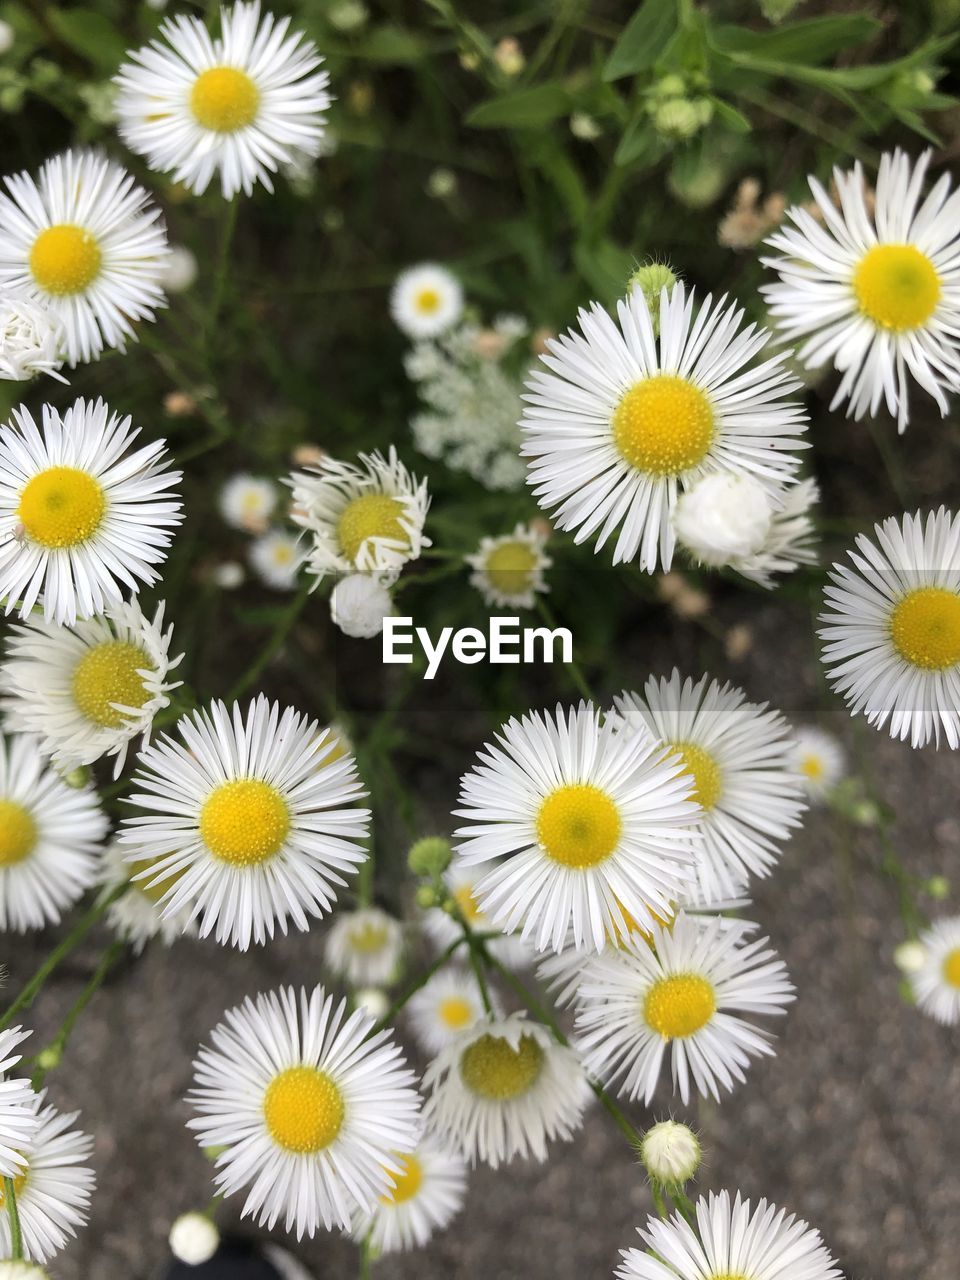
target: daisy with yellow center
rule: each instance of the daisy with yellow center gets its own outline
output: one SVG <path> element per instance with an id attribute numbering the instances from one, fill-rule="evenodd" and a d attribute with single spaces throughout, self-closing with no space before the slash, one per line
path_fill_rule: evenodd
<path id="1" fill-rule="evenodd" d="M 458 280 L 446 269 L 433 263 L 426 263 L 407 269 L 398 277 L 391 291 L 390 310 L 394 321 L 404 334 L 415 340 L 436 338 L 457 323 L 463 312 L 463 294 Z"/>
<path id="2" fill-rule="evenodd" d="M 690 1221 L 677 1211 L 671 1218 L 649 1218 L 646 1229 L 638 1229 L 645 1248 L 621 1250 L 623 1260 L 615 1273 L 618 1280 L 844 1280 L 843 1275 L 821 1240 L 819 1233 L 802 1220 L 761 1199 L 755 1209 L 737 1193 L 733 1201 L 728 1191 L 700 1198 L 694 1207 L 695 1221 Z"/>
<path id="3" fill-rule="evenodd" d="M 96 878 L 101 843 L 109 826 L 92 786 L 69 787 L 42 756 L 37 738 L 31 734 L 0 735 L 0 930 L 23 932 L 57 923 L 64 911 L 73 905 Z"/>
<path id="4" fill-rule="evenodd" d="M 486 874 L 484 866 L 466 865 L 461 858 L 454 857 L 442 878 L 458 913 L 476 933 L 495 933 L 499 927 L 488 913 L 480 908 L 477 895 L 478 886 Z M 513 970 L 530 966 L 534 956 L 533 948 L 517 934 L 511 932 L 488 940 L 485 945 L 500 962 Z M 463 934 L 458 918 L 439 908 L 433 908 L 423 914 L 424 930 L 438 951 L 442 951 Z"/>
<path id="5" fill-rule="evenodd" d="M 284 528 L 276 528 L 251 541 L 248 553 L 249 563 L 260 580 L 274 590 L 285 591 L 293 590 L 297 587 L 299 570 L 303 561 L 303 551 L 298 536 Z"/>
<path id="6" fill-rule="evenodd" d="M 290 19 L 263 14 L 258 0 L 221 9 L 221 34 L 214 39 L 199 18 L 179 14 L 162 22 L 157 39 L 129 55 L 115 79 L 118 88 L 116 110 L 120 135 L 133 152 L 144 156 L 152 169 L 167 173 L 200 195 L 218 175 L 223 196 L 231 200 L 240 190 L 249 196 L 258 182 L 272 192 L 272 176 L 282 167 L 312 159 L 320 154 L 325 132 L 325 113 L 330 104 L 329 79 L 315 45 L 299 32 L 290 32 Z"/>
<path id="7" fill-rule="evenodd" d="M 230 478 L 223 486 L 219 493 L 218 504 L 220 512 L 227 524 L 234 528 L 253 533 L 264 533 L 277 504 L 278 496 L 277 488 L 271 480 L 239 472 Z"/>
<path id="8" fill-rule="evenodd" d="M 809 799 L 814 802 L 823 802 L 846 774 L 846 758 L 843 748 L 834 736 L 815 726 L 803 726 L 795 731 L 793 748 L 790 757 L 790 766 L 799 777 Z"/>
<path id="9" fill-rule="evenodd" d="M 482 538 L 478 551 L 466 557 L 466 562 L 473 570 L 469 583 L 478 589 L 488 606 L 499 608 L 534 608 L 537 595 L 550 590 L 544 579 L 544 572 L 551 567 L 553 561 L 545 554 L 546 534 L 530 525 L 516 525 L 512 534 Z"/>
<path id="10" fill-rule="evenodd" d="M 849 173 L 834 169 L 837 204 L 812 176 L 809 181 L 822 221 L 803 208 L 789 208 L 784 226 L 767 242 L 778 254 L 763 261 L 777 272 L 781 282 L 764 287 L 772 319 L 786 340 L 803 339 L 798 358 L 810 369 L 831 365 L 843 375 L 830 408 L 846 402 L 848 417 L 875 416 L 883 402 L 904 432 L 909 419 L 908 393 L 913 382 L 933 397 L 943 416 L 948 412 L 948 394 L 960 390 L 960 347 L 957 337 L 960 314 L 957 196 L 950 194 L 950 176 L 944 172 L 925 199 L 922 192 L 931 153 L 926 151 L 915 163 L 900 149 L 882 156 L 877 180 L 875 207 L 871 214 L 865 203 L 865 180 L 859 161 Z"/>
<path id="11" fill-rule="evenodd" d="M 152 620 L 145 617 L 136 599 L 111 607 L 100 617 L 63 628 L 32 614 L 24 624 L 12 627 L 0 673 L 3 707 L 25 730 L 38 734 L 43 752 L 52 756 L 57 767 L 64 773 L 110 754 L 116 758 L 114 777 L 120 776 L 129 743 L 140 734 L 146 743 L 155 714 L 170 704 L 169 693 L 180 684 L 166 678 L 184 656 L 169 657 L 172 628 L 163 629 L 164 604 L 159 605 Z"/>
<path id="12" fill-rule="evenodd" d="M 368 1240 L 373 1251 L 377 1255 L 425 1246 L 434 1234 L 444 1229 L 461 1209 L 466 1193 L 466 1166 L 462 1157 L 430 1135 L 425 1135 L 413 1153 L 396 1156 L 401 1171 L 392 1176 L 392 1186 L 379 1200 L 372 1212 L 359 1216 L 351 1232 L 358 1242 Z"/>
<path id="13" fill-rule="evenodd" d="M 117 937 L 127 943 L 138 955 L 153 939 L 159 939 L 165 947 L 170 947 L 182 937 L 197 935 L 197 926 L 191 918 L 190 904 L 186 904 L 174 915 L 164 915 L 162 907 L 164 894 L 180 879 L 182 872 L 176 872 L 163 879 L 137 879 L 138 872 L 151 872 L 155 863 L 130 863 L 127 849 L 118 842 L 113 840 L 105 850 L 98 878 L 103 887 L 102 899 L 111 898 L 120 888 L 125 891 L 107 907 L 106 921 Z"/>
<path id="14" fill-rule="evenodd" d="M 393 446 L 386 457 L 379 453 L 359 456 L 357 465 L 325 457 L 318 466 L 294 474 L 288 482 L 293 492 L 292 519 L 309 533 L 304 553 L 307 567 L 318 583 L 330 574 L 347 575 L 356 571 L 394 574 L 431 544 L 422 532 L 429 504 L 426 482 L 418 480 L 400 461 Z"/>
<path id="15" fill-rule="evenodd" d="M 906 975 L 918 1007 L 943 1025 L 955 1025 L 960 1022 L 960 916 L 938 920 L 920 935 L 919 941 L 923 951 L 923 964 Z"/>
<path id="16" fill-rule="evenodd" d="M 456 966 L 445 966 L 426 986 L 412 997 L 408 1005 L 408 1011 L 417 1039 L 428 1053 L 437 1054 L 486 1016 L 482 999 L 474 975 Z M 498 1012 L 498 1004 L 494 999 L 494 1010 Z"/>
<path id="17" fill-rule="evenodd" d="M 159 580 L 157 568 L 165 559 L 174 528 L 181 522 L 180 502 L 172 491 L 181 473 L 165 469 L 165 442 L 157 441 L 129 450 L 138 433 L 128 417 L 122 419 L 101 401 L 89 402 L 79 399 L 63 413 L 45 404 L 41 431 L 24 405 L 13 411 L 13 422 L 0 427 L 0 597 L 8 614 L 16 608 L 23 619 L 42 601 L 44 619 L 64 626 L 95 616 L 122 600 L 122 588 L 132 593 Z"/>
<path id="18" fill-rule="evenodd" d="M 659 298 L 659 333 L 649 306 L 638 286 L 618 304 L 616 320 L 598 304 L 579 313 L 579 329 L 547 342 L 547 352 L 528 379 L 522 427 L 529 482 L 541 507 L 551 512 L 558 529 L 575 531 L 577 543 L 594 539 L 597 552 L 616 534 L 613 563 L 636 561 L 648 572 L 671 567 L 676 537 L 672 518 L 680 493 L 706 474 L 748 475 L 773 492 L 797 473 L 806 417 L 800 405 L 787 399 L 801 385 L 784 369 L 785 353 L 754 364 L 767 342 L 766 332 L 741 327 L 744 312 L 735 305 L 706 298 L 694 314 L 694 295 L 679 284 Z"/>
<path id="19" fill-rule="evenodd" d="M 548 1029 L 529 1020 L 520 1012 L 503 1019 L 484 1018 L 441 1050 L 424 1075 L 423 1086 L 428 1095 L 424 1110 L 424 1122 L 435 1132 L 458 1147 L 472 1165 L 479 1160 L 495 1168 L 518 1157 L 546 1160 L 548 1141 L 569 1140 L 580 1126 L 591 1092 L 576 1052 L 558 1043 Z"/>
<path id="20" fill-rule="evenodd" d="M 162 285 L 170 250 L 158 209 L 151 205 L 146 191 L 121 167 L 93 152 L 69 151 L 46 162 L 36 180 L 26 172 L 5 179 L 8 194 L 0 194 L 0 290 L 22 292 L 29 299 L 42 304 L 56 324 L 62 355 L 71 366 L 98 358 L 105 346 L 123 350 L 127 339 L 135 337 L 135 321 L 152 320 L 156 309 L 166 304 Z"/>
<path id="21" fill-rule="evenodd" d="M 385 986 L 396 980 L 403 948 L 403 930 L 399 921 L 378 908 L 371 907 L 349 912 L 344 911 L 337 914 L 326 937 L 324 945 L 324 959 L 331 972 L 354 988 L 369 986 Z"/>
<path id="22" fill-rule="evenodd" d="M 802 784 L 792 769 L 790 730 L 784 718 L 764 704 L 748 703 L 742 691 L 703 676 L 697 683 L 675 671 L 666 679 L 650 678 L 642 693 L 626 691 L 615 699 L 614 723 L 621 723 L 629 733 L 643 728 L 662 744 L 667 759 L 693 787 L 694 798 L 701 807 L 697 856 L 698 897 L 705 903 L 739 897 L 750 875 L 767 876 L 779 858 L 780 846 L 799 825 L 804 806 Z"/>
<path id="23" fill-rule="evenodd" d="M 822 658 L 831 684 L 845 699 L 852 714 L 863 713 L 871 724 L 916 747 L 945 739 L 951 750 L 960 746 L 960 518 L 942 507 L 937 512 L 890 517 L 874 528 L 874 538 L 861 534 L 849 555 L 853 567 L 835 563 L 825 590 L 826 611 L 821 616 Z"/>
<path id="24" fill-rule="evenodd" d="M 293 926 L 303 931 L 333 908 L 337 890 L 365 859 L 362 843 L 367 834 L 369 811 L 356 806 L 364 794 L 351 755 L 331 762 L 319 726 L 291 708 L 284 710 L 261 695 L 245 710 L 218 702 L 179 721 L 176 738 L 166 735 L 142 751 L 130 801 L 138 813 L 123 820 L 119 838 L 129 849 L 128 860 L 139 865 L 134 877 L 148 889 L 166 883 L 160 902 L 164 918 L 172 918 L 188 906 L 202 937 L 214 932 L 218 941 L 245 949 Z"/>
<path id="25" fill-rule="evenodd" d="M 693 1086 L 700 1095 L 720 1101 L 721 1092 L 745 1081 L 745 1070 L 753 1057 L 772 1053 L 770 1035 L 741 1014 L 782 1015 L 794 995 L 783 964 L 767 946 L 767 938 L 747 942 L 748 926 L 731 927 L 714 918 L 679 915 L 670 928 L 653 930 L 652 943 L 634 936 L 620 950 L 591 958 L 584 967 L 577 997 L 577 1041 L 587 1073 L 619 1088 L 620 1093 L 648 1103 L 656 1090 L 665 1055 L 670 1057 L 674 1089 L 687 1104 Z"/>
<path id="26" fill-rule="evenodd" d="M 371 1213 L 408 1172 L 405 1162 L 417 1146 L 419 1101 L 412 1074 L 388 1031 L 373 1033 L 374 1021 L 361 1009 L 346 1017 L 346 1001 L 337 1004 L 319 985 L 311 992 L 286 988 L 250 999 L 226 1013 L 195 1061 L 194 1087 L 187 1101 L 199 1115 L 188 1123 L 201 1147 L 221 1147 L 215 1180 L 219 1194 L 227 1197 L 244 1187 L 248 1190 L 242 1212 L 270 1230 L 280 1221 L 299 1238 L 336 1226 L 348 1231 L 358 1214 Z"/>

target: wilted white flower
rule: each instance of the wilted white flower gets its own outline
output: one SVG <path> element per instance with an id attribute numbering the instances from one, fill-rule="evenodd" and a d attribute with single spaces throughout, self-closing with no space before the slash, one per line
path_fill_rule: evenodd
<path id="1" fill-rule="evenodd" d="M 248 555 L 251 566 L 265 584 L 277 590 L 292 590 L 296 585 L 298 572 L 303 560 L 302 550 L 297 536 L 283 529 L 274 529 L 255 539 L 250 545 Z"/>
<path id="2" fill-rule="evenodd" d="M 368 574 L 356 573 L 341 579 L 334 588 L 330 598 L 331 617 L 336 626 L 347 635 L 356 638 L 372 638 L 382 632 L 385 618 L 392 614 L 392 602 L 390 594 L 380 577 Z"/>
<path id="3" fill-rule="evenodd" d="M 717 567 L 728 564 L 736 558 L 754 555 L 762 548 L 769 533 L 773 509 L 768 489 L 748 473 L 719 472 L 702 476 L 678 500 L 672 517 L 678 539 L 696 559 L 705 564 Z"/>
<path id="4" fill-rule="evenodd" d="M 60 320 L 42 304 L 15 293 L 9 293 L 0 300 L 0 378 L 12 381 L 26 381 L 39 374 L 44 373 L 62 382 L 66 381 L 58 372 L 64 361 L 62 348 L 64 336 L 63 326 Z"/>

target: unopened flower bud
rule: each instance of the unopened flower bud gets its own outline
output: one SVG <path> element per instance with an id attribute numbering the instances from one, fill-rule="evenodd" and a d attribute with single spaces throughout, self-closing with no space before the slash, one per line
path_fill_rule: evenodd
<path id="1" fill-rule="evenodd" d="M 443 873 L 449 865 L 452 853 L 449 841 L 443 837 L 436 836 L 422 838 L 414 843 L 408 854 L 408 866 L 412 874 L 423 877 L 435 877 Z"/>
<path id="2" fill-rule="evenodd" d="M 91 778 L 91 770 L 89 766 L 79 766 L 61 775 L 63 782 L 70 788 L 79 790 L 85 787 L 89 782 Z"/>
<path id="3" fill-rule="evenodd" d="M 178 1260 L 190 1266 L 198 1266 L 210 1260 L 217 1251 L 220 1241 L 219 1233 L 215 1224 L 203 1214 L 198 1212 L 189 1212 L 178 1217 L 172 1226 L 169 1235 L 170 1249 Z"/>
<path id="4" fill-rule="evenodd" d="M 925 887 L 928 895 L 932 898 L 938 901 L 944 900 L 948 897 L 950 890 L 950 883 L 948 879 L 941 875 L 937 875 L 930 878 L 927 882 Z"/>
<path id="5" fill-rule="evenodd" d="M 926 948 L 918 941 L 913 940 L 903 942 L 896 947 L 893 954 L 893 959 L 896 966 L 903 974 L 908 975 L 918 973 L 924 966 L 926 962 Z"/>
<path id="6" fill-rule="evenodd" d="M 432 908 L 438 905 L 438 897 L 435 889 L 431 885 L 425 884 L 419 886 L 416 891 L 415 900 L 418 906 L 425 910 Z"/>
<path id="7" fill-rule="evenodd" d="M 682 1186 L 695 1175 L 701 1162 L 702 1152 L 700 1143 L 694 1132 L 684 1124 L 668 1120 L 656 1124 L 646 1132 L 640 1145 L 640 1157 L 651 1179 L 665 1185 Z"/>

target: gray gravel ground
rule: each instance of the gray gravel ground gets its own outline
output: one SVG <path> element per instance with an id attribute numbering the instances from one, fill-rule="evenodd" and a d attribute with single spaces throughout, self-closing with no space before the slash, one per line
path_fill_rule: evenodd
<path id="1" fill-rule="evenodd" d="M 701 1182 L 705 1188 L 738 1187 L 751 1197 L 767 1196 L 816 1223 L 852 1280 L 956 1280 L 960 1207 L 957 1036 L 901 1003 L 890 951 L 902 935 L 893 886 L 877 872 L 880 854 L 875 832 L 851 829 L 819 811 L 791 844 L 775 877 L 756 886 L 756 914 L 786 960 L 799 990 L 775 1058 L 755 1066 L 746 1085 L 722 1105 L 685 1109 L 664 1094 L 653 1114 L 690 1118 L 701 1127 L 708 1160 Z M 85 1125 L 95 1133 L 99 1185 L 91 1227 L 55 1264 L 53 1280 L 151 1280 L 162 1257 L 168 1224 L 177 1213 L 206 1202 L 210 1171 L 184 1127 L 191 1057 L 225 1008 L 246 994 L 286 981 L 311 983 L 321 978 L 321 936 L 312 933 L 246 955 L 188 941 L 171 951 L 156 948 L 126 969 L 88 1009 L 63 1066 L 50 1080 L 50 1098 L 61 1108 L 82 1108 Z M 574 1143 L 556 1148 L 549 1162 L 476 1172 L 466 1209 L 448 1232 L 423 1253 L 382 1263 L 375 1272 L 386 1280 L 608 1277 L 652 1205 L 642 1176 L 622 1138 L 597 1108 Z M 864 739 L 885 796 L 899 815 L 897 842 L 908 865 L 925 874 L 942 871 L 960 882 L 960 823 L 954 815 L 957 761 L 944 751 L 915 753 L 868 730 Z M 807 621 L 764 604 L 751 619 L 758 642 L 749 660 L 729 671 L 757 697 L 770 697 L 798 720 L 814 717 L 819 702 Z M 93 946 L 52 982 L 30 1016 L 42 1041 L 76 996 Z M 356 1263 L 352 1246 L 325 1235 L 300 1250 L 320 1278 L 353 1276 Z M 43 954 L 38 939 L 10 948 L 11 991 Z M 850 723 L 838 712 L 831 725 L 851 740 Z M 436 792 L 437 817 L 454 795 Z"/>

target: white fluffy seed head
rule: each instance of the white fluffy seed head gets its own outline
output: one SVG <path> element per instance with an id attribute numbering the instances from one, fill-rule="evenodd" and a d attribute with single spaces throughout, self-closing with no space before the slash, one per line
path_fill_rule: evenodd
<path id="1" fill-rule="evenodd" d="M 701 1162 L 702 1150 L 698 1138 L 688 1126 L 671 1120 L 666 1120 L 656 1124 L 645 1133 L 640 1146 L 641 1159 L 651 1179 L 665 1185 L 683 1185 L 695 1175 Z"/>
<path id="2" fill-rule="evenodd" d="M 356 638 L 372 638 L 382 632 L 385 618 L 392 614 L 392 601 L 389 592 L 378 576 L 358 573 L 349 575 L 340 580 L 334 588 L 330 598 L 331 617 L 336 626 L 347 635 Z"/>
<path id="3" fill-rule="evenodd" d="M 708 565 L 720 566 L 740 558 L 754 555 L 764 547 L 771 526 L 773 511 L 767 491 L 758 481 L 746 474 L 714 473 L 701 478 L 679 498 L 673 517 L 674 528 L 679 540 L 696 559 Z"/>
<path id="4" fill-rule="evenodd" d="M 183 1214 L 174 1221 L 169 1234 L 169 1245 L 175 1257 L 184 1264 L 196 1266 L 204 1263 L 214 1256 L 219 1246 L 220 1236 L 216 1225 L 202 1213 L 194 1211 Z"/>

